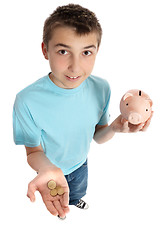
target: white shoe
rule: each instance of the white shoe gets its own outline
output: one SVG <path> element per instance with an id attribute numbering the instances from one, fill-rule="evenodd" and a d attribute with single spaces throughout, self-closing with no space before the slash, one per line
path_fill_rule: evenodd
<path id="1" fill-rule="evenodd" d="M 87 210 L 89 207 L 89 206 L 86 202 L 81 199 L 80 199 L 78 204 L 76 205 L 75 206 L 81 209 Z"/>

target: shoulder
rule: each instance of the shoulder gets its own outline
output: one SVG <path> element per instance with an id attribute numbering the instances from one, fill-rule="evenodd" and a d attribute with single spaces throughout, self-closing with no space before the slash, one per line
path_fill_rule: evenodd
<path id="1" fill-rule="evenodd" d="M 107 80 L 97 76 L 91 75 L 88 77 L 89 81 L 90 81 L 100 86 L 104 86 L 102 85 L 109 87 L 109 84 Z"/>
<path id="2" fill-rule="evenodd" d="M 108 81 L 100 77 L 92 75 L 91 74 L 88 78 L 88 82 L 95 86 L 96 86 L 102 89 L 110 89 L 110 85 L 109 85 Z"/>
<path id="3" fill-rule="evenodd" d="M 35 94 L 42 92 L 40 91 L 46 87 L 44 85 L 46 84 L 47 76 L 44 76 L 33 83 L 29 85 L 23 89 L 19 92 L 17 93 L 16 98 L 17 99 L 21 99 L 23 101 L 27 101 L 25 100 L 32 98 L 30 97 L 37 95 Z"/>
<path id="4" fill-rule="evenodd" d="M 107 80 L 104 79 L 100 77 L 92 75 L 91 74 L 88 78 L 88 82 L 87 80 L 89 87 L 92 87 L 96 92 L 96 93 L 100 92 L 100 93 L 104 92 L 103 93 L 108 95 L 108 93 L 109 95 L 111 91 L 110 86 Z"/>

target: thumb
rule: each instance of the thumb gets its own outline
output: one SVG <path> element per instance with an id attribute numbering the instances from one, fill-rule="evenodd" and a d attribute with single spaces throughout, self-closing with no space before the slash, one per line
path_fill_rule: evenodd
<path id="1" fill-rule="evenodd" d="M 121 123 L 122 121 L 122 132 L 125 133 L 129 132 L 129 123 L 126 119 L 122 119 Z"/>
<path id="2" fill-rule="evenodd" d="M 124 118 L 122 116 L 121 121 L 121 123 L 124 124 L 126 123 L 127 125 L 128 121 Z"/>
<path id="3" fill-rule="evenodd" d="M 37 189 L 36 185 L 32 182 L 31 181 L 28 185 L 27 197 L 29 197 L 31 202 L 35 202 L 35 192 Z"/>

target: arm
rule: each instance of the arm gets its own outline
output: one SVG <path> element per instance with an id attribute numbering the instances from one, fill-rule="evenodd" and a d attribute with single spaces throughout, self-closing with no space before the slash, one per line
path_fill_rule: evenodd
<path id="1" fill-rule="evenodd" d="M 27 195 L 33 203 L 35 200 L 35 191 L 39 191 L 42 197 L 44 203 L 49 212 L 54 215 L 59 215 L 60 217 L 64 217 L 69 211 L 68 202 L 69 204 L 69 191 L 68 184 L 63 173 L 60 168 L 56 167 L 55 165 L 51 163 L 44 153 L 41 144 L 40 146 L 31 148 L 30 147 L 26 147 L 27 156 L 27 160 L 29 164 L 34 170 L 38 172 L 38 174 L 30 183 L 29 182 Z M 50 191 L 47 187 L 47 185 L 48 181 L 52 180 L 52 179 L 56 181 L 57 185 L 63 187 L 64 191 L 64 194 L 60 196 L 58 195 L 54 197 L 50 196 Z"/>
<path id="2" fill-rule="evenodd" d="M 104 143 L 112 138 L 115 134 L 114 129 L 113 131 L 111 124 L 109 127 L 108 124 L 104 125 L 96 125 L 94 137 L 94 139 L 96 142 L 96 143 L 100 144 Z"/>
<path id="3" fill-rule="evenodd" d="M 115 134 L 117 132 L 128 133 L 132 133 L 140 131 L 145 131 L 148 127 L 150 123 L 152 116 L 152 114 L 150 118 L 145 124 L 141 123 L 142 124 L 135 125 L 128 123 L 128 121 L 122 118 L 122 115 L 119 115 L 109 126 L 107 125 L 99 126 L 101 125 L 96 125 L 95 133 L 94 136 L 94 140 L 99 144 L 105 143 L 106 142 L 112 138 Z"/>
<path id="4" fill-rule="evenodd" d="M 52 164 L 46 156 L 43 151 L 43 149 L 41 145 L 37 146 L 39 147 L 26 147 L 25 145 L 27 156 L 27 161 L 28 163 L 32 168 L 33 169 L 37 172 L 39 172 L 43 167 L 43 169 L 47 169 L 55 167 L 56 166 Z"/>

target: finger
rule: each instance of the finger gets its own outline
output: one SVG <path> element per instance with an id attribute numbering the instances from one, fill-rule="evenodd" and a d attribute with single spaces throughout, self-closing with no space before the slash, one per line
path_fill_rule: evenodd
<path id="1" fill-rule="evenodd" d="M 63 207 L 63 212 L 64 210 L 65 214 L 69 213 L 70 211 L 69 207 Z"/>
<path id="2" fill-rule="evenodd" d="M 140 130 L 142 131 L 146 131 L 149 126 L 151 122 L 151 120 L 153 116 L 154 112 L 152 110 L 150 118 L 146 121 L 142 129 Z"/>
<path id="3" fill-rule="evenodd" d="M 127 120 L 126 119 L 122 117 L 121 120 L 122 125 L 123 124 L 127 122 Z"/>
<path id="4" fill-rule="evenodd" d="M 140 130 L 142 131 L 146 131 L 150 124 L 151 120 L 150 118 L 144 125 L 142 129 Z"/>
<path id="5" fill-rule="evenodd" d="M 45 205 L 47 209 L 52 215 L 57 216 L 58 214 L 58 212 L 53 204 L 53 202 L 51 201 L 46 201 L 43 199 Z"/>
<path id="6" fill-rule="evenodd" d="M 65 217 L 65 212 L 64 212 L 62 207 L 59 201 L 57 200 L 56 199 L 53 203 L 54 206 L 58 212 L 58 215 L 63 218 Z"/>
<path id="7" fill-rule="evenodd" d="M 70 211 L 69 206 L 69 193 L 64 193 L 62 196 L 62 198 L 60 198 L 60 203 L 65 213 L 68 213 Z M 66 198 L 67 196 L 67 200 Z"/>
<path id="8" fill-rule="evenodd" d="M 142 122 L 141 124 L 137 125 L 135 129 L 134 128 L 134 132 L 137 132 L 142 130 L 144 125 Z"/>
<path id="9" fill-rule="evenodd" d="M 27 197 L 29 197 L 31 201 L 31 202 L 35 202 L 35 192 L 37 189 L 36 185 L 32 182 L 31 181 L 28 185 Z"/>
<path id="10" fill-rule="evenodd" d="M 146 121 L 145 126 L 148 122 L 150 124 L 152 118 L 154 114 L 154 112 L 152 111 L 150 116 L 148 120 Z"/>
<path id="11" fill-rule="evenodd" d="M 123 132 L 125 133 L 129 132 L 129 128 L 128 124 L 129 124 L 127 120 L 126 119 L 123 123 Z"/>
<path id="12" fill-rule="evenodd" d="M 65 192 L 62 197 L 63 197 L 62 204 L 65 208 L 66 207 L 69 205 L 69 192 Z"/>
<path id="13" fill-rule="evenodd" d="M 150 119 L 153 117 L 154 113 L 154 111 L 152 111 L 151 114 Z"/>

